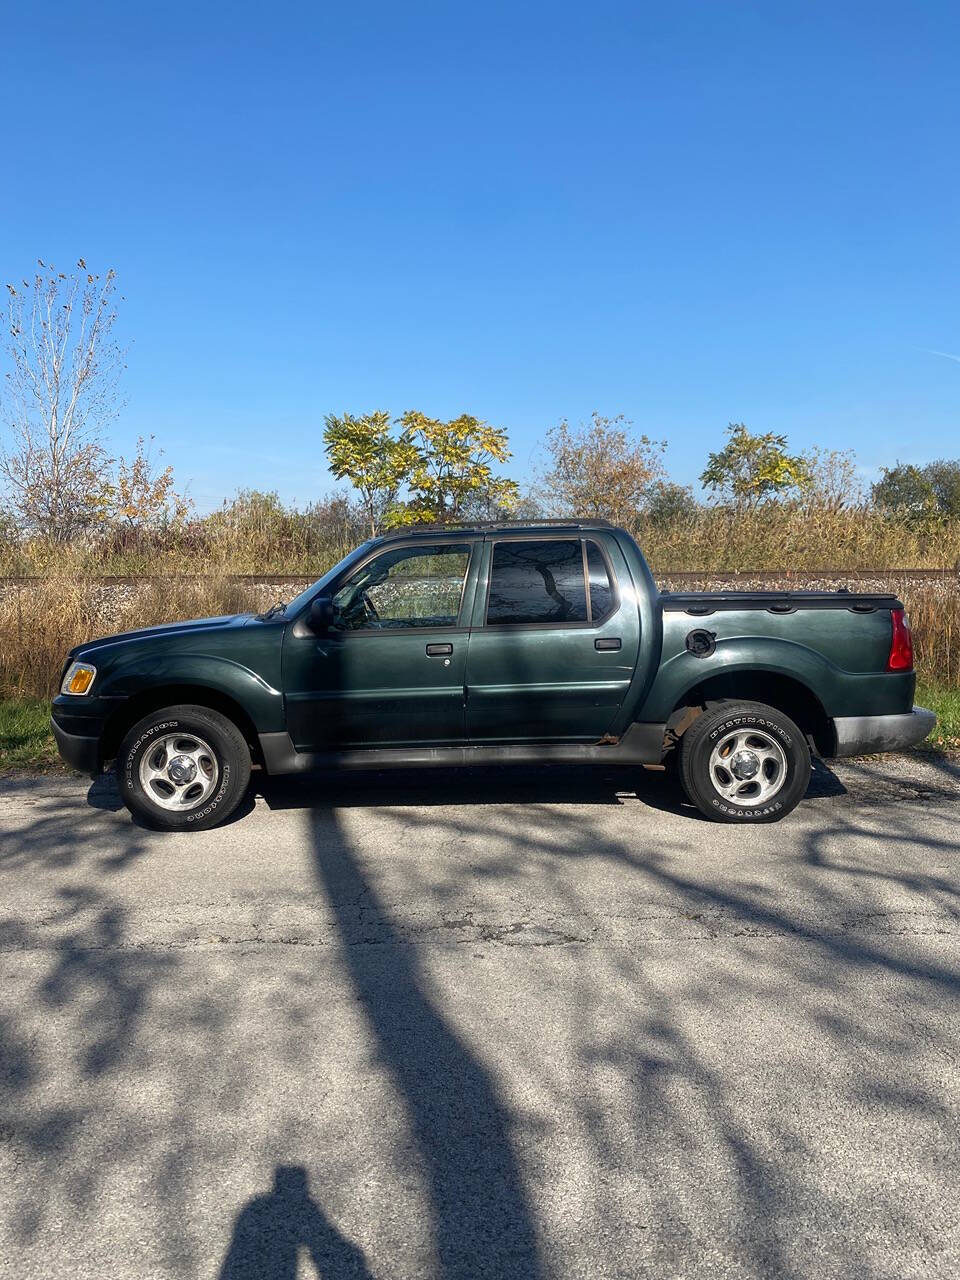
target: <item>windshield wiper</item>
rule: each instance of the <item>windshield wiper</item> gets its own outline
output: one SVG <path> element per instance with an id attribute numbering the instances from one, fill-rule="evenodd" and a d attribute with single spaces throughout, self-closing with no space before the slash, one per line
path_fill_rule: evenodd
<path id="1" fill-rule="evenodd" d="M 256 615 L 256 619 L 262 621 L 268 620 L 277 615 L 284 613 L 287 607 L 286 601 L 278 601 L 264 612 Z"/>

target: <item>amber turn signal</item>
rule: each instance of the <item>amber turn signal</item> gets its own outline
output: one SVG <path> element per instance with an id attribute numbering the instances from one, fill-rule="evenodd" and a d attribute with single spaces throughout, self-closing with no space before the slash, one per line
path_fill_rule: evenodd
<path id="1" fill-rule="evenodd" d="M 96 668 L 91 665 L 80 662 L 72 662 L 63 679 L 61 687 L 61 694 L 80 695 L 88 693 L 96 675 Z"/>

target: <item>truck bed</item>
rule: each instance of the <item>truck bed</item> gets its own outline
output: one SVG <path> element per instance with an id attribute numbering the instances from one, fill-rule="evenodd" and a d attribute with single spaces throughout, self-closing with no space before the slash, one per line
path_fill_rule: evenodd
<path id="1" fill-rule="evenodd" d="M 698 617 L 719 611 L 767 610 L 774 613 L 788 613 L 803 609 L 842 609 L 861 613 L 904 608 L 902 603 L 894 594 L 876 593 L 856 593 L 841 589 L 837 591 L 737 591 L 661 593 L 659 598 L 662 610 L 672 612 L 685 612 Z"/>

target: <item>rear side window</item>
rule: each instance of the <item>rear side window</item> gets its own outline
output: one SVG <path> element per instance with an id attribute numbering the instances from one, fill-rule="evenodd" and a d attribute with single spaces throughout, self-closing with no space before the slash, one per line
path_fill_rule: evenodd
<path id="1" fill-rule="evenodd" d="M 586 545 L 591 607 L 591 618 L 594 623 L 602 623 L 614 611 L 616 599 L 606 562 L 597 544 L 589 540 Z"/>
<path id="2" fill-rule="evenodd" d="M 488 625 L 582 622 L 587 621 L 587 599 L 581 540 L 552 539 L 536 542 L 499 542 L 494 545 L 486 621 Z"/>

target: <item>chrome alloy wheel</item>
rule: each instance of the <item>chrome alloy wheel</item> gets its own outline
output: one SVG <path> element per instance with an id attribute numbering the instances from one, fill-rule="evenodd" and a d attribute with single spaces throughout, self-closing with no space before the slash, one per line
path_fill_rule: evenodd
<path id="1" fill-rule="evenodd" d="M 723 735 L 710 753 L 709 772 L 713 787 L 725 799 L 741 807 L 758 807 L 772 800 L 784 786 L 787 778 L 787 760 L 781 745 L 766 732 L 753 728 L 733 730 Z"/>
<path id="2" fill-rule="evenodd" d="M 141 787 L 152 802 L 165 809 L 175 811 L 189 811 L 202 804 L 214 791 L 220 774 L 216 757 L 210 746 L 202 739 L 192 734 L 174 733 L 163 736 L 146 751 L 140 760 L 139 777 Z"/>

